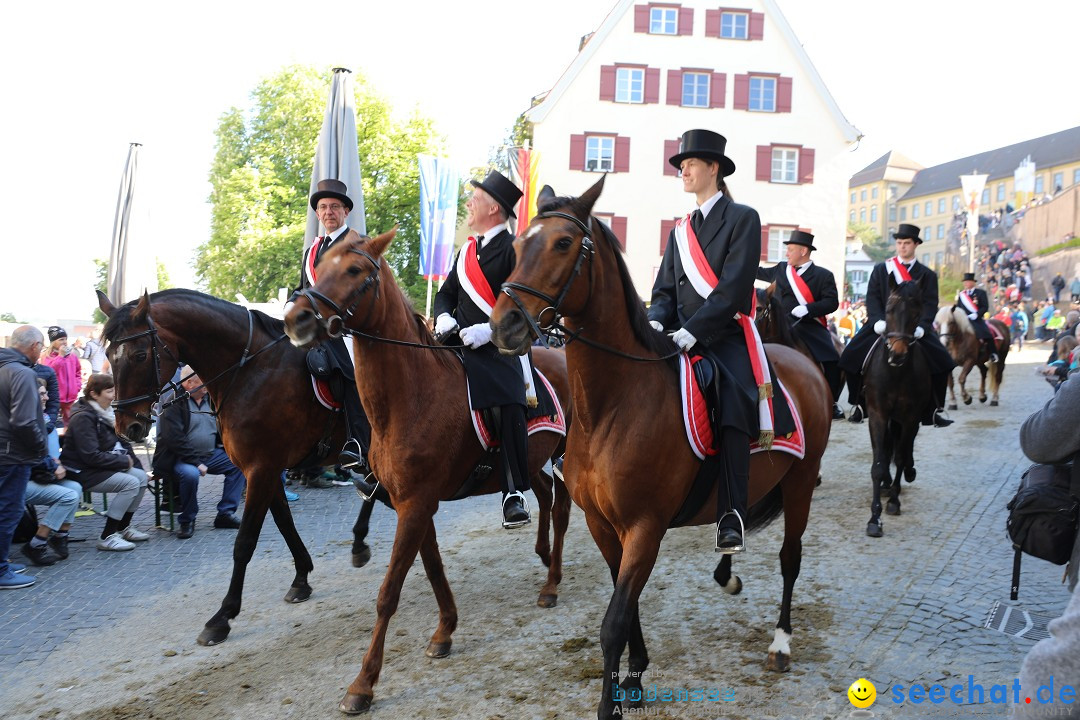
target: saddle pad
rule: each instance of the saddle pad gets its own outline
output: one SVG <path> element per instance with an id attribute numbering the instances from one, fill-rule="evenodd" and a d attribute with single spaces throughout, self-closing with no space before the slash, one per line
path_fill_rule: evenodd
<path id="1" fill-rule="evenodd" d="M 558 397 L 546 377 L 534 366 L 533 370 L 541 381 L 538 390 L 547 393 L 556 412 L 553 416 L 543 415 L 526 420 L 528 435 L 541 431 L 551 431 L 563 436 L 567 435 L 564 412 Z M 499 442 L 496 433 L 485 420 L 482 410 L 470 410 L 471 419 L 478 439 L 485 451 L 498 446 Z M 471 391 L 470 393 L 470 409 L 471 407 Z"/>
<path id="2" fill-rule="evenodd" d="M 700 356 L 690 357 L 684 352 L 680 356 L 680 384 L 682 403 L 682 417 L 688 441 L 695 455 L 702 460 L 717 453 L 713 445 L 713 431 L 710 421 L 704 393 L 697 381 L 692 365 L 705 359 Z M 786 436 L 778 436 L 774 439 L 772 450 L 785 452 L 801 459 L 805 456 L 805 436 L 801 419 L 786 389 L 777 377 L 773 377 L 774 383 L 780 390 L 791 411 L 795 424 L 794 432 Z M 765 451 L 756 441 L 751 441 L 751 454 Z"/>
<path id="3" fill-rule="evenodd" d="M 328 383 L 325 379 L 316 377 L 312 374 L 311 378 L 314 392 L 317 401 L 329 410 L 338 411 L 342 409 L 342 404 L 339 400 L 335 399 Z"/>
<path id="4" fill-rule="evenodd" d="M 995 343 L 999 342 L 1004 341 L 1004 337 L 998 327 L 992 323 L 986 323 L 986 325 L 990 331 L 993 337 Z"/>

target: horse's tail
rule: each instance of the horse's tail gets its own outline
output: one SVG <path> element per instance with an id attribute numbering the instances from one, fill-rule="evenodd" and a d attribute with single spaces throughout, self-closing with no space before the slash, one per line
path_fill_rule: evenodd
<path id="1" fill-rule="evenodd" d="M 783 512 L 783 507 L 781 486 L 778 482 L 766 495 L 749 509 L 746 527 L 747 531 L 760 529 L 766 527 Z"/>

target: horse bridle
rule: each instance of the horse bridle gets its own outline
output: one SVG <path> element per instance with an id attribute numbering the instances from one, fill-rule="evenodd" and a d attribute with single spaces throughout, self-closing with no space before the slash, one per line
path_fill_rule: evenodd
<path id="1" fill-rule="evenodd" d="M 556 297 L 554 297 L 520 282 L 505 282 L 501 289 L 511 300 L 526 319 L 532 331 L 545 347 L 549 346 L 546 332 L 555 326 L 559 311 L 574 282 L 579 275 L 585 259 L 590 259 L 589 292 L 590 297 L 592 289 L 592 258 L 595 252 L 595 246 L 588 227 L 578 217 L 562 212 L 550 211 L 535 215 L 536 219 L 559 218 L 568 220 L 580 229 L 583 235 L 577 257 L 569 275 Z M 515 290 L 527 293 L 544 301 L 547 305 L 535 317 L 527 311 Z M 542 319 L 548 312 L 552 313 L 550 322 L 543 324 Z"/>
<path id="2" fill-rule="evenodd" d="M 347 252 L 361 255 L 372 263 L 373 267 L 363 282 L 355 288 L 342 304 L 348 303 L 343 309 L 329 297 L 311 287 L 299 290 L 293 293 L 290 302 L 294 302 L 299 296 L 307 299 L 318 324 L 331 339 L 337 339 L 350 332 L 345 323 L 354 316 L 356 309 L 364 294 L 374 285 L 375 292 L 363 325 L 374 309 L 380 291 L 380 261 L 364 250 L 348 246 Z M 318 302 L 330 308 L 333 314 L 325 318 L 319 311 Z"/>

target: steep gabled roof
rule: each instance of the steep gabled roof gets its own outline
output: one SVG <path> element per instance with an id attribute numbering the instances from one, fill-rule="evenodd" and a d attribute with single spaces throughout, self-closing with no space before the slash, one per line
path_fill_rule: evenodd
<path id="1" fill-rule="evenodd" d="M 905 170 L 919 171 L 924 167 L 896 151 L 890 151 L 854 174 L 848 183 L 850 188 L 885 179 L 886 174 L 890 168 L 899 168 Z"/>
<path id="2" fill-rule="evenodd" d="M 550 111 L 559 101 L 598 49 L 605 41 L 622 18 L 638 0 L 619 0 L 593 34 L 541 103 L 527 111 L 527 117 L 535 123 L 542 122 Z M 778 6 L 775 0 L 761 0 L 770 18 L 775 22 L 793 53 L 824 102 L 846 141 L 853 142 L 862 137 L 862 133 L 847 121 Z"/>

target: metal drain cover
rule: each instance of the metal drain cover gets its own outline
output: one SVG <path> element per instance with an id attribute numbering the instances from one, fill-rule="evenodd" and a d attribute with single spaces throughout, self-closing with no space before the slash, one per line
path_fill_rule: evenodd
<path id="1" fill-rule="evenodd" d="M 1046 626 L 1054 617 L 1032 613 L 1017 607 L 996 600 L 990 610 L 984 627 L 998 631 L 1008 635 L 1037 641 L 1050 637 Z"/>

